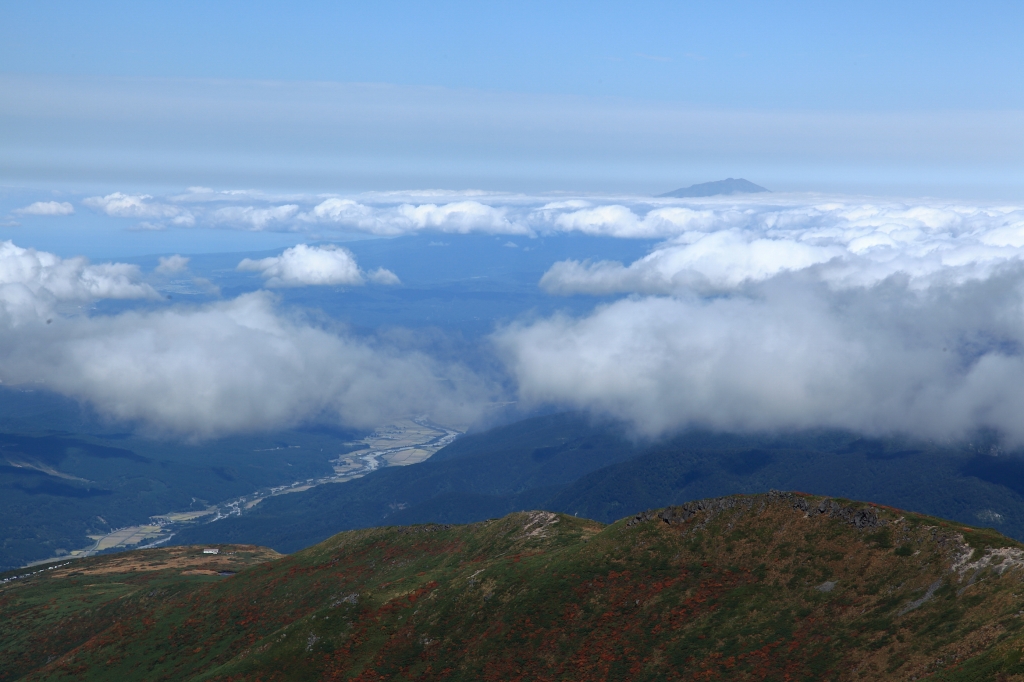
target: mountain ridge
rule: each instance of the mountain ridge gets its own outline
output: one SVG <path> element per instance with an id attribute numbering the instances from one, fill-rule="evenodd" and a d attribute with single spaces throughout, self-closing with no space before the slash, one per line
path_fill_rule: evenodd
<path id="1" fill-rule="evenodd" d="M 542 510 L 461 526 L 432 524 L 347 531 L 291 556 L 258 558 L 256 548 L 221 546 L 216 556 L 186 546 L 88 558 L 0 588 L 0 679 L 263 679 L 578 680 L 747 679 L 932 679 L 937 680 L 1022 679 L 1024 545 L 994 532 L 882 506 L 801 493 L 772 491 L 699 500 L 633 515 L 610 525 Z M 250 564 L 219 571 L 227 560 Z"/>

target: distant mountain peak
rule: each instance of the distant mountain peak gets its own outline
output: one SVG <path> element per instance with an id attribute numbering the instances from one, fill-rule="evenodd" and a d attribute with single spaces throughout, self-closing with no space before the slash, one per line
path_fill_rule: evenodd
<path id="1" fill-rule="evenodd" d="M 697 184 L 675 190 L 658 196 L 679 198 L 692 197 L 707 197 L 719 195 L 727 195 L 745 193 L 769 192 L 769 190 L 742 178 L 737 179 L 727 178 L 728 179 Z"/>

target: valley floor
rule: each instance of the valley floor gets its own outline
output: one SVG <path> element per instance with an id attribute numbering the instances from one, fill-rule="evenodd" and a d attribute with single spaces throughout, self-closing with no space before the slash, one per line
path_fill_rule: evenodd
<path id="1" fill-rule="evenodd" d="M 403 420 L 380 427 L 367 437 L 355 443 L 355 448 L 331 461 L 334 474 L 263 489 L 198 510 L 168 513 L 151 517 L 150 523 L 114 529 L 106 534 L 89 536 L 94 544 L 63 554 L 31 562 L 26 566 L 33 566 L 92 556 L 105 551 L 159 546 L 169 541 L 180 529 L 198 523 L 210 523 L 241 515 L 266 499 L 286 494 L 303 492 L 317 486 L 332 483 L 342 483 L 359 478 L 382 467 L 411 465 L 425 461 L 442 448 L 454 441 L 464 431 L 439 425 L 423 418 Z M 279 446 L 272 450 L 284 450 L 289 446 Z"/>

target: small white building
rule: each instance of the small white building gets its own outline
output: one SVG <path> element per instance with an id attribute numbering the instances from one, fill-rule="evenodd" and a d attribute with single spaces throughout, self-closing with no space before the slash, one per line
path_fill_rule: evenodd
<path id="1" fill-rule="evenodd" d="M 217 548 L 204 548 L 203 551 L 204 554 L 219 554 L 219 549 Z"/>

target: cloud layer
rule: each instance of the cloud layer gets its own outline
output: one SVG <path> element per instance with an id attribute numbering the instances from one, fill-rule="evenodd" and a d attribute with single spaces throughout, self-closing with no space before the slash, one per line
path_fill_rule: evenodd
<path id="1" fill-rule="evenodd" d="M 557 262 L 544 274 L 540 286 L 555 294 L 629 294 L 578 319 L 561 316 L 505 328 L 494 337 L 526 402 L 568 406 L 626 419 L 646 434 L 660 434 L 694 424 L 724 429 L 785 429 L 828 426 L 874 433 L 908 432 L 923 437 L 959 438 L 978 428 L 995 428 L 1016 444 L 1024 443 L 1024 249 L 1024 210 L 1014 207 L 851 202 L 783 203 L 706 206 L 700 210 L 650 212 L 642 217 L 621 207 L 599 213 L 585 207 L 561 213 L 553 219 L 601 234 L 653 234 L 671 221 L 677 232 L 635 263 L 570 261 Z"/>
<path id="2" fill-rule="evenodd" d="M 485 384 L 459 365 L 438 362 L 424 354 L 366 339 L 357 339 L 279 311 L 272 293 L 261 291 L 198 307 L 165 306 L 110 315 L 91 315 L 71 303 L 88 303 L 101 298 L 161 298 L 141 277 L 138 266 L 114 263 L 92 265 L 82 258 L 67 259 L 6 243 L 0 244 L 0 382 L 48 389 L 87 402 L 109 417 L 136 422 L 149 432 L 201 438 L 231 433 L 282 428 L 317 420 L 362 427 L 376 426 L 399 417 L 425 414 L 450 423 L 470 423 L 492 396 Z M 282 255 L 277 276 L 293 281 L 310 274 L 331 279 L 350 254 L 340 249 L 298 247 Z M 163 274 L 179 272 L 188 266 L 186 258 L 175 256 L 161 260 Z M 387 280 L 391 273 L 375 271 L 368 277 Z M 328 262 L 327 273 L 312 266 Z"/>
<path id="3" fill-rule="evenodd" d="M 361 427 L 375 426 L 398 417 L 421 414 L 458 423 L 472 420 L 489 396 L 472 376 L 457 366 L 444 366 L 421 354 L 391 350 L 287 318 L 276 310 L 270 293 L 258 292 L 198 308 L 175 308 L 146 312 L 131 312 L 109 317 L 67 318 L 6 334 L 0 344 L 0 370 L 4 383 L 32 383 L 88 402 L 106 415 L 137 422 L 151 431 L 198 437 L 287 427 L 317 419 Z"/>
<path id="4" fill-rule="evenodd" d="M 834 426 L 874 433 L 904 431 L 925 437 L 956 438 L 982 427 L 998 429 L 1017 444 L 1024 439 L 1024 282 L 1024 206 L 784 195 L 677 200 L 628 197 L 542 197 L 474 192 L 378 193 L 350 197 L 276 196 L 195 188 L 176 196 L 108 194 L 87 204 L 107 214 L 167 222 L 188 215 L 193 229 L 208 226 L 334 234 L 358 232 L 389 236 L 422 232 L 516 235 L 518 245 L 548 234 L 574 233 L 606 238 L 651 240 L 651 252 L 634 262 L 569 260 L 553 263 L 538 284 L 550 294 L 621 296 L 579 317 L 557 316 L 512 324 L 495 333 L 494 343 L 524 403 L 581 409 L 625 419 L 643 433 L 655 435 L 697 424 L 726 429 L 777 429 Z M 89 357 L 80 367 L 102 367 L 101 354 L 88 349 L 106 346 L 125 354 L 132 324 L 156 338 L 173 336 L 168 319 L 206 342 L 252 347 L 238 356 L 271 369 L 317 356 L 319 345 L 384 379 L 370 383 L 383 391 L 365 399 L 381 415 L 388 400 L 405 410 L 411 400 L 390 391 L 389 363 L 413 362 L 404 372 L 449 387 L 434 393 L 438 405 L 464 404 L 484 389 L 466 372 L 453 384 L 438 378 L 458 369 L 335 334 L 281 315 L 267 293 L 197 309 L 161 311 L 103 318 L 60 318 L 67 341 L 30 342 L 23 353 L 55 352 L 56 359 L 38 360 L 39 367 L 64 367 L 61 377 L 46 375 L 45 384 L 106 406 L 109 411 L 173 429 L 206 433 L 243 428 L 242 424 L 284 423 L 328 411 L 353 424 L 363 418 L 336 390 L 304 402 L 298 388 L 280 393 L 300 408 L 262 402 L 240 416 L 205 422 L 182 406 L 180 420 L 145 404 L 132 387 L 76 370 L 67 357 Z M 0 294 L 12 326 L 39 319 L 59 301 L 150 295 L 137 270 L 39 254 L 8 245 L 12 270 Z M 300 245 L 268 259 L 242 261 L 240 269 L 261 273 L 268 287 L 398 283 L 390 270 L 363 271 L 349 252 L 340 247 Z M 225 397 L 246 383 L 236 369 L 219 375 L 213 365 L 233 359 L 196 347 L 188 352 L 209 357 L 210 395 Z M 138 352 L 139 366 L 161 356 L 172 367 L 177 356 L 156 344 Z M 16 274 L 13 263 L 39 261 L 38 275 Z M 122 407 L 104 381 L 133 398 Z M 296 371 L 296 383 L 328 370 L 319 365 L 309 375 Z"/>
<path id="5" fill-rule="evenodd" d="M 1008 263 L 1018 263 L 1024 256 L 1024 209 L 1017 207 L 984 207 L 957 205 L 912 205 L 889 203 L 837 203 L 797 204 L 791 205 L 727 207 L 697 211 L 686 209 L 651 211 L 642 219 L 624 208 L 604 215 L 615 223 L 585 223 L 595 233 L 654 234 L 653 225 L 667 238 L 647 256 L 629 265 L 610 261 L 592 263 L 565 261 L 555 264 L 540 282 L 547 291 L 558 294 L 669 293 L 694 289 L 709 291 L 732 290 L 746 283 L 762 281 L 782 273 L 814 270 L 814 276 L 837 288 L 872 285 L 896 274 L 910 278 L 914 286 L 923 287 L 935 281 L 984 279 Z M 592 218 L 590 209 L 560 214 L 556 219 L 574 221 L 581 213 Z"/>
<path id="6" fill-rule="evenodd" d="M 302 233 L 321 241 L 344 235 L 397 236 L 424 232 L 454 234 L 474 233 L 526 237 L 563 233 L 664 242 L 648 258 L 633 265 L 628 278 L 647 281 L 646 286 L 667 292 L 674 277 L 705 276 L 711 286 L 732 286 L 747 279 L 759 279 L 832 261 L 849 265 L 846 272 L 834 267 L 834 280 L 876 280 L 898 271 L 910 271 L 915 276 L 972 263 L 983 269 L 1019 257 L 1024 244 L 1024 206 L 970 204 L 946 201 L 898 201 L 856 197 L 772 194 L 687 199 L 586 196 L 551 201 L 549 197 L 479 192 L 445 192 L 369 193 L 355 196 L 271 195 L 249 191 L 218 191 L 194 186 L 182 194 L 157 197 L 116 192 L 83 200 L 87 207 L 141 228 L 201 227 Z M 610 265 L 601 265 L 601 287 L 609 288 Z M 566 275 L 580 281 L 584 270 L 566 264 Z M 636 284 L 614 284 L 614 290 L 633 291 Z"/>
<path id="7" fill-rule="evenodd" d="M 837 295 L 825 286 L 786 276 L 758 288 L 756 296 L 700 297 L 649 297 L 620 300 L 580 319 L 560 317 L 506 329 L 495 337 L 527 402 L 564 404 L 626 419 L 648 434 L 659 434 L 693 424 L 725 429 L 766 429 L 835 426 L 873 433 L 907 432 L 928 437 L 960 437 L 979 427 L 996 428 L 1020 445 L 1024 440 L 1024 276 L 1020 266 L 987 281 L 915 291 L 898 281 Z"/>

